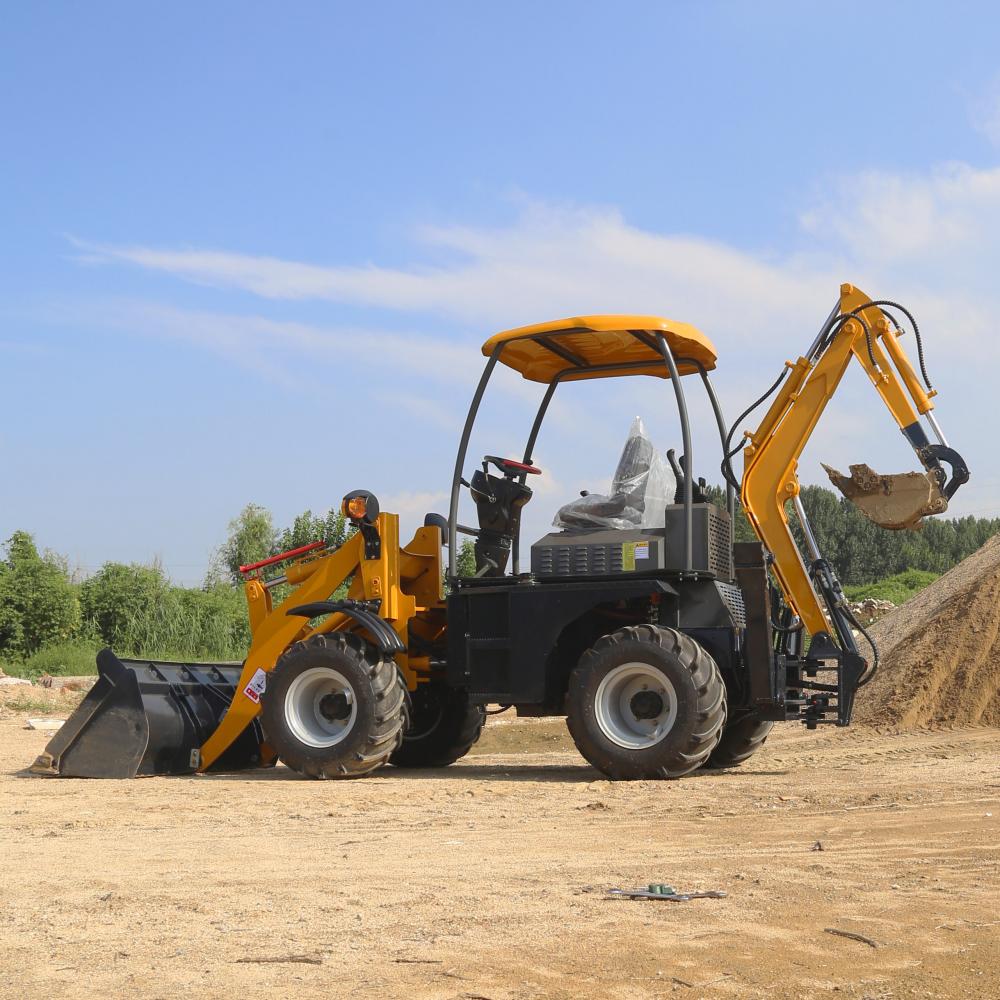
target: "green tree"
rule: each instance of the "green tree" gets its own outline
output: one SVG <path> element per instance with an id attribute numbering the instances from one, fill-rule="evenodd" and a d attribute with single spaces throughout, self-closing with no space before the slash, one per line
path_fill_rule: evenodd
<path id="1" fill-rule="evenodd" d="M 458 577 L 471 577 L 475 576 L 477 567 L 475 558 L 474 543 L 468 540 L 463 540 L 458 553 L 456 569 Z"/>
<path id="2" fill-rule="evenodd" d="M 324 516 L 314 515 L 310 509 L 295 517 L 291 526 L 284 529 L 279 533 L 275 546 L 275 552 L 282 552 L 318 541 L 323 541 L 333 547 L 339 547 L 354 531 L 340 509 L 330 509 Z"/>
<path id="3" fill-rule="evenodd" d="M 868 520 L 850 501 L 819 485 L 802 488 L 801 499 L 821 553 L 830 561 L 844 585 L 859 586 L 874 583 L 911 570 L 921 570 L 940 575 L 974 552 L 1000 530 L 1000 520 L 969 517 L 953 519 L 932 518 L 927 520 L 920 531 L 892 531 L 881 528 Z M 736 541 L 752 540 L 756 537 L 738 501 L 734 536 Z M 794 510 L 789 503 L 787 513 L 792 533 L 804 554 L 804 539 Z M 725 507 L 725 491 L 717 487 L 709 487 L 709 498 L 720 507 Z"/>
<path id="4" fill-rule="evenodd" d="M 52 553 L 39 554 L 32 535 L 17 530 L 5 544 L 6 559 L 0 563 L 0 652 L 19 659 L 31 655 L 45 645 L 66 640 L 75 634 L 80 624 L 80 606 L 64 562 Z"/>
<path id="5" fill-rule="evenodd" d="M 226 541 L 217 552 L 213 565 L 210 569 L 206 585 L 212 586 L 228 578 L 234 584 L 240 584 L 243 579 L 238 567 L 258 561 L 274 554 L 277 539 L 270 510 L 250 502 L 229 525 L 229 533 Z"/>

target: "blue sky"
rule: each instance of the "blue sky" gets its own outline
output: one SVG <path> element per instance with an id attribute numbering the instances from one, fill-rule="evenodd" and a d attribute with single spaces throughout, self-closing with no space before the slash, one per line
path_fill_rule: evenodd
<path id="1" fill-rule="evenodd" d="M 495 330 L 585 312 L 653 312 L 700 325 L 720 348 L 719 389 L 731 418 L 810 342 L 844 280 L 910 305 L 922 322 L 943 425 L 975 473 L 953 511 L 1000 514 L 1000 471 L 992 438 L 1000 236 L 1000 15 L 990 3 L 838 4 L 735 3 L 277 4 L 11 4 L 0 37 L 0 352 L 5 418 L 0 426 L 0 536 L 24 527 L 85 572 L 107 560 L 161 560 L 176 580 L 196 583 L 238 509 L 251 500 L 270 507 L 281 524 L 303 509 L 326 510 L 351 488 L 372 488 L 412 526 L 427 509 L 442 509 L 461 419 L 480 367 L 479 345 Z M 641 412 L 661 449 L 679 442 L 663 383 L 640 379 L 573 389 L 557 406 L 535 456 L 544 469 L 525 527 L 540 535 L 560 502 L 608 480 L 633 414 Z M 822 423 L 800 469 L 803 481 L 823 481 L 818 461 L 866 461 L 889 472 L 912 467 L 914 461 L 867 385 L 855 377 Z M 519 450 L 538 393 L 511 377 L 498 383 L 471 453 Z M 716 480 L 717 448 L 709 426 L 695 437 L 698 472 Z"/>

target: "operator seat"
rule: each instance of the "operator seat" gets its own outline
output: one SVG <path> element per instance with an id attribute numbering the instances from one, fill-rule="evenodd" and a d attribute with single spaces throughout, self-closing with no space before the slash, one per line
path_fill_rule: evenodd
<path id="1" fill-rule="evenodd" d="M 564 530 L 579 531 L 618 527 L 623 528 L 640 527 L 643 520 L 648 473 L 655 457 L 654 449 L 649 439 L 641 434 L 633 434 L 626 440 L 608 495 L 585 493 L 560 508 L 554 523 Z"/>

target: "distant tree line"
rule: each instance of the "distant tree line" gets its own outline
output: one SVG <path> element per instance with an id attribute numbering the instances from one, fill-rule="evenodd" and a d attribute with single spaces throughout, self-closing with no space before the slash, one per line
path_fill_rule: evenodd
<path id="1" fill-rule="evenodd" d="M 9 669 L 27 664 L 27 674 L 92 671 L 95 650 L 108 645 L 121 655 L 171 659 L 240 660 L 246 655 L 250 637 L 239 566 L 318 540 L 340 545 L 351 532 L 339 510 L 316 516 L 310 510 L 298 515 L 286 528 L 276 529 L 270 511 L 251 503 L 230 523 L 227 539 L 214 555 L 202 587 L 184 587 L 173 584 L 157 562 L 148 565 L 108 562 L 82 581 L 75 580 L 65 557 L 39 550 L 31 534 L 18 530 L 6 541 L 0 565 L 0 664 Z"/>
<path id="2" fill-rule="evenodd" d="M 912 569 L 941 574 L 974 552 L 1000 530 L 1000 518 L 980 518 L 969 516 L 950 519 L 940 517 L 927 519 L 919 531 L 892 531 L 880 528 L 864 516 L 851 502 L 828 489 L 818 486 L 807 486 L 802 489 L 801 499 L 821 552 L 835 568 L 844 585 L 870 584 Z M 753 540 L 755 536 L 737 500 L 735 535 L 737 540 Z M 802 545 L 801 533 L 793 511 L 789 508 L 789 522 L 797 541 Z M 725 491 L 713 487 L 710 497 L 721 506 L 725 505 Z"/>

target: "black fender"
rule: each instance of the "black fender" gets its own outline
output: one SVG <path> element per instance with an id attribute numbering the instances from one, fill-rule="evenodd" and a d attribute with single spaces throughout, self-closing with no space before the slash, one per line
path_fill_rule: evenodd
<path id="1" fill-rule="evenodd" d="M 290 616 L 299 616 L 309 619 L 332 613 L 338 613 L 346 615 L 354 620 L 368 631 L 375 640 L 381 652 L 388 655 L 404 652 L 406 648 L 394 630 L 382 619 L 366 605 L 350 599 L 335 601 L 319 601 L 295 607 L 285 613 Z"/>

